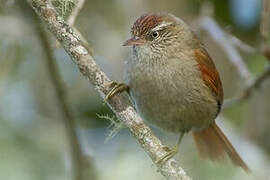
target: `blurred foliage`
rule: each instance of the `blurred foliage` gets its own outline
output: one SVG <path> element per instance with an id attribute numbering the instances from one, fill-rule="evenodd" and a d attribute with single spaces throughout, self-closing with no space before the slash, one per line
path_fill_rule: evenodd
<path id="1" fill-rule="evenodd" d="M 0 0 L 0 93 L 1 97 L 0 106 L 0 160 L 0 179 L 15 180 L 58 179 L 70 179 L 70 157 L 63 122 L 57 106 L 49 77 L 43 61 L 44 57 L 33 23 L 32 14 L 27 11 L 27 6 L 23 0 Z M 113 117 L 114 115 L 111 111 L 103 102 L 96 91 L 85 78 L 81 76 L 76 66 L 62 49 L 55 49 L 54 53 L 59 69 L 64 81 L 69 103 L 76 118 L 76 127 L 88 168 L 87 178 L 112 179 L 164 179 L 161 175 L 155 172 L 150 160 L 127 131 L 123 130 L 107 143 L 103 144 L 110 131 L 108 127 L 111 122 L 99 116 Z M 200 15 L 200 9 L 205 0 L 173 0 L 169 1 L 155 0 L 144 1 L 120 0 L 113 1 L 103 0 L 86 1 L 76 21 L 75 26 L 91 44 L 95 51 L 95 58 L 102 68 L 111 78 L 119 81 L 123 80 L 124 60 L 128 57 L 129 50 L 121 46 L 122 42 L 129 36 L 130 27 L 135 19 L 142 14 L 148 12 L 168 11 L 180 17 L 190 24 Z M 226 117 L 217 119 L 233 144 L 254 171 L 258 179 L 265 179 L 269 177 L 270 158 L 270 142 L 269 138 L 270 116 L 270 83 L 268 79 L 264 84 L 253 93 L 251 98 L 246 101 L 223 110 L 221 116 Z M 250 45 L 258 49 L 260 48 L 259 20 L 261 1 L 246 1 L 240 6 L 243 1 L 239 0 L 209 0 L 214 6 L 214 18 L 225 31 L 231 33 Z M 183 166 L 194 179 L 254 179 L 229 163 L 224 166 L 207 161 L 203 161 L 199 158 L 191 137 L 187 135 L 177 156 Z M 219 48 L 211 38 L 202 33 L 202 38 L 215 62 L 222 78 L 226 98 L 230 98 L 239 94 L 245 83 L 239 78 L 239 74 L 232 67 L 223 51 Z M 240 52 L 253 75 L 258 75 L 268 63 L 261 54 L 249 54 Z M 53 0 L 54 5 L 63 16 L 68 17 L 76 0 L 67 0 L 59 1 Z M 176 135 L 162 132 L 152 127 L 165 144 L 174 145 L 176 141 Z M 234 8 L 239 8 L 239 13 L 246 13 L 251 16 L 238 15 Z M 52 48 L 55 44 L 55 39 L 51 35 L 50 40 Z M 247 4 L 256 3 L 252 6 Z"/>

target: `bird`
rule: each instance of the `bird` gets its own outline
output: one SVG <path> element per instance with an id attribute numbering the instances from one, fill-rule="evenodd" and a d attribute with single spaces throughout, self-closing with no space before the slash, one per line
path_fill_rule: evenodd
<path id="1" fill-rule="evenodd" d="M 126 64 L 125 71 L 125 83 L 114 82 L 109 85 L 112 89 L 106 96 L 104 100 L 106 101 L 115 94 L 127 90 L 136 109 L 143 119 L 160 128 L 166 131 L 177 133 L 179 134 L 177 145 L 172 148 L 165 147 L 169 153 L 157 161 L 160 163 L 166 161 L 172 157 L 178 152 L 183 135 L 191 131 L 200 155 L 203 159 L 209 159 L 213 161 L 224 162 L 225 154 L 227 154 L 233 163 L 250 173 L 250 169 L 242 159 L 228 139 L 216 123 L 215 120 L 221 110 L 223 101 L 223 89 L 221 80 L 218 71 L 205 46 L 199 38 L 183 20 L 169 13 L 163 12 L 142 15 L 135 21 L 131 29 L 131 38 L 125 41 L 123 46 L 131 46 L 131 52 Z"/>

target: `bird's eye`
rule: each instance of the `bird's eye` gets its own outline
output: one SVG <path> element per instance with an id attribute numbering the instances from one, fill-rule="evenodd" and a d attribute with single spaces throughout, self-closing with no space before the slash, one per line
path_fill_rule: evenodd
<path id="1" fill-rule="evenodd" d="M 157 31 L 153 31 L 155 32 L 152 32 L 152 37 L 156 38 L 157 36 L 158 38 L 159 34 Z"/>

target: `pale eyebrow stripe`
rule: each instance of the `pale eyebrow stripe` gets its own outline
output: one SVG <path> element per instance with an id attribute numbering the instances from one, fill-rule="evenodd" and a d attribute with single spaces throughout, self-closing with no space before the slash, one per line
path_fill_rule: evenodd
<path id="1" fill-rule="evenodd" d="M 152 31 L 156 31 L 161 29 L 162 28 L 170 25 L 173 23 L 169 22 L 171 23 L 163 23 L 159 25 L 152 29 Z"/>

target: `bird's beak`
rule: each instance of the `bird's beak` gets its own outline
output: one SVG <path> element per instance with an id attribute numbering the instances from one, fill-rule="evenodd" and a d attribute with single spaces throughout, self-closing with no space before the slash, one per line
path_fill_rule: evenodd
<path id="1" fill-rule="evenodd" d="M 124 42 L 123 45 L 124 46 L 139 45 L 144 45 L 145 44 L 145 40 L 139 39 L 139 38 L 135 36 L 133 37 L 132 37 Z"/>

